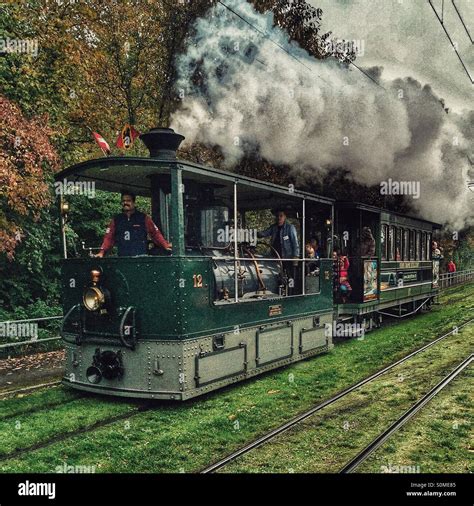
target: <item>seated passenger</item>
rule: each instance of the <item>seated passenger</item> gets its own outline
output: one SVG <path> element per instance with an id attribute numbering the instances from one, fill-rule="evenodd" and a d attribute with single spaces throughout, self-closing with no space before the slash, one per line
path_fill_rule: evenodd
<path id="1" fill-rule="evenodd" d="M 370 257 L 375 256 L 375 240 L 373 236 L 370 228 L 366 226 L 362 228 L 361 237 L 361 242 L 359 250 L 359 254 L 363 257 L 368 256 Z"/>
<path id="2" fill-rule="evenodd" d="M 349 282 L 348 277 L 348 271 L 350 264 L 347 256 L 341 254 L 340 248 L 335 248 L 333 254 L 333 258 L 335 261 L 336 266 L 335 267 L 336 271 L 337 289 L 341 297 L 342 303 L 346 303 L 352 291 L 352 288 Z"/>
<path id="3" fill-rule="evenodd" d="M 121 200 L 122 206 L 122 213 L 115 216 L 110 223 L 105 235 L 100 251 L 96 256 L 101 258 L 116 244 L 118 248 L 118 256 L 135 256 L 147 254 L 147 236 L 150 235 L 154 243 L 170 252 L 172 245 L 163 236 L 158 228 L 149 216 L 137 210 L 135 206 L 135 194 L 129 191 L 123 191 Z"/>
<path id="4" fill-rule="evenodd" d="M 316 256 L 316 253 L 310 241 L 310 242 L 306 244 L 305 249 L 305 257 L 314 261 L 306 262 L 305 266 L 306 276 L 315 276 L 319 274 L 319 257 Z"/>
<path id="5" fill-rule="evenodd" d="M 314 252 L 314 258 L 319 259 L 321 256 L 318 239 L 316 237 L 312 237 L 314 238 L 311 238 L 309 243 L 312 248 L 313 248 Z"/>

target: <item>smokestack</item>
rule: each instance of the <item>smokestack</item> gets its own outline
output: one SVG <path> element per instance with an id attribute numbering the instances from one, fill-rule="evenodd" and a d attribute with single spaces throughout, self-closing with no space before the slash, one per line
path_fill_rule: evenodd
<path id="1" fill-rule="evenodd" d="M 176 133 L 173 129 L 157 127 L 144 134 L 140 135 L 140 139 L 144 142 L 150 153 L 150 157 L 174 160 L 176 159 L 176 153 L 179 146 L 185 137 Z"/>

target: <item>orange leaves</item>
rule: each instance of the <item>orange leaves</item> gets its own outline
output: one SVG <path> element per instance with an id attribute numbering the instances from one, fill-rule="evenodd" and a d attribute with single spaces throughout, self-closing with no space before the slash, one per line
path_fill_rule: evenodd
<path id="1" fill-rule="evenodd" d="M 59 159 L 49 139 L 51 132 L 47 125 L 48 117 L 42 117 L 30 119 L 25 118 L 17 106 L 4 97 L 0 96 L 0 253 L 6 253 L 9 258 L 13 258 L 13 253 L 16 246 L 21 239 L 21 232 L 17 223 L 19 217 L 29 215 L 36 219 L 40 210 L 49 204 L 50 198 L 46 177 L 53 172 L 59 170 Z"/>

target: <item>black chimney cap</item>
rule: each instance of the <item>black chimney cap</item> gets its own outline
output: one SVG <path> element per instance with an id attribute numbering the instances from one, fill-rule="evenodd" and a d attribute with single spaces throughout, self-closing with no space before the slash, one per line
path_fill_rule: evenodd
<path id="1" fill-rule="evenodd" d="M 140 135 L 140 139 L 144 142 L 150 153 L 150 157 L 157 158 L 176 159 L 176 153 L 181 143 L 185 138 L 184 136 L 176 133 L 170 128 L 157 127 L 144 134 Z"/>

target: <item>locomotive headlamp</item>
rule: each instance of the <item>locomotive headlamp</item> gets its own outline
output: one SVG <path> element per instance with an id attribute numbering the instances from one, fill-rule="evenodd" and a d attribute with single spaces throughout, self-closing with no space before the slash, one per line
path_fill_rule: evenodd
<path id="1" fill-rule="evenodd" d="M 90 311 L 96 311 L 100 309 L 104 305 L 105 301 L 105 294 L 98 287 L 92 286 L 93 287 L 88 287 L 84 290 L 83 299 L 84 306 Z"/>
<path id="2" fill-rule="evenodd" d="M 61 208 L 61 214 L 64 216 L 68 214 L 69 210 L 69 204 L 67 201 L 63 200 L 61 203 L 60 210 Z"/>

